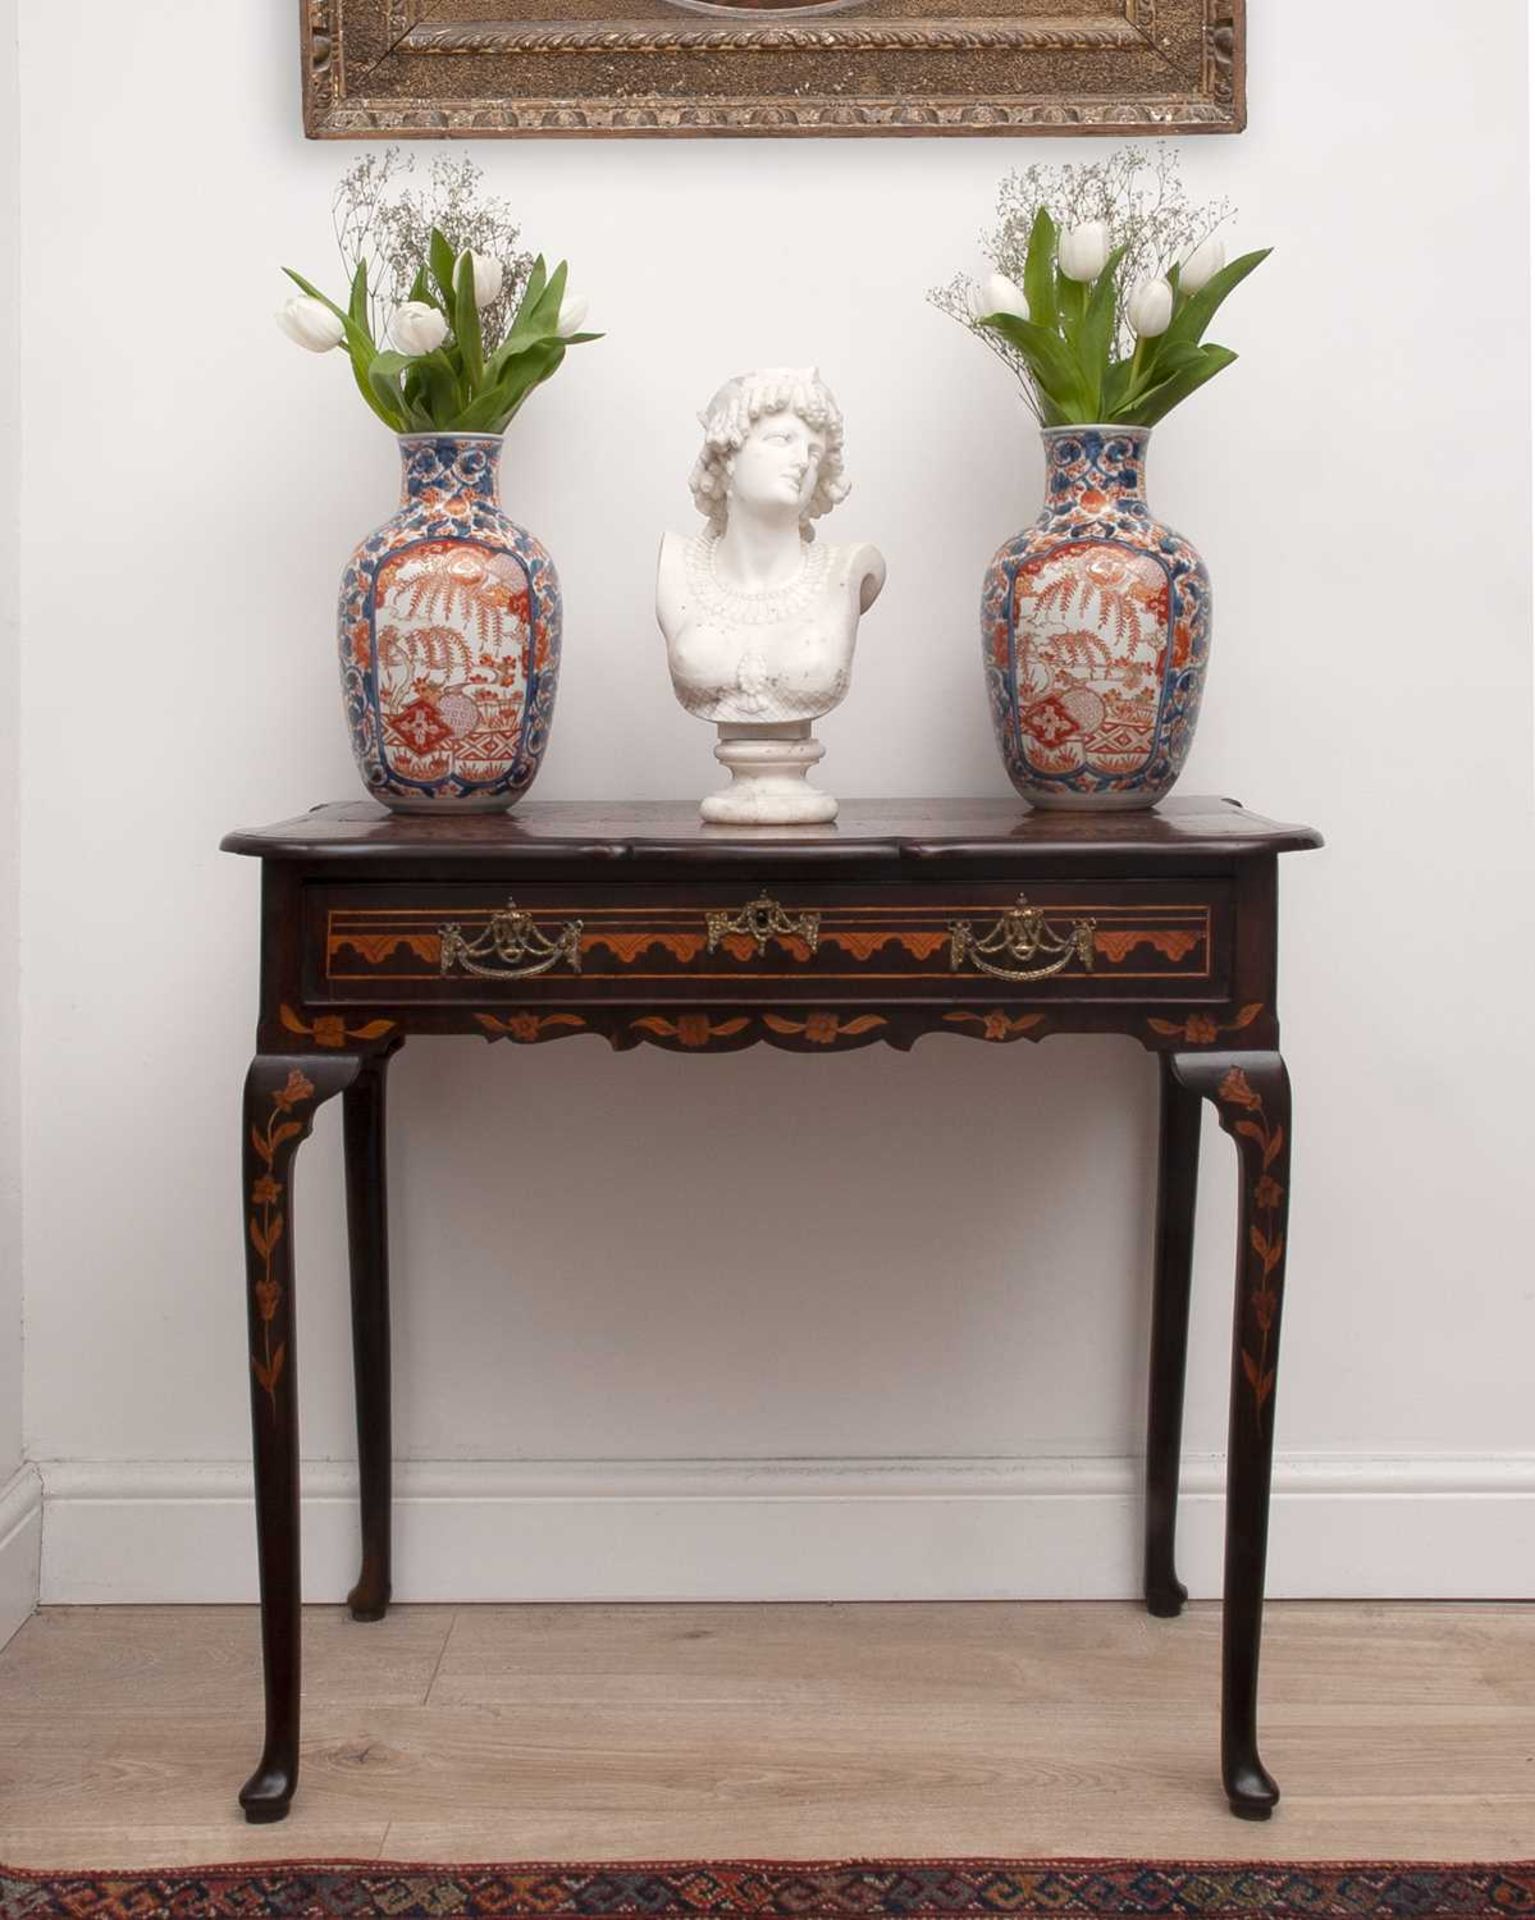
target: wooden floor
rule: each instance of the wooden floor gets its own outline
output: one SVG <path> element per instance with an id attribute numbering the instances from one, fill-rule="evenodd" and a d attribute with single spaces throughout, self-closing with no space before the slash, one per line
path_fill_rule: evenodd
<path id="1" fill-rule="evenodd" d="M 35 1615 L 0 1655 L 0 1859 L 12 1864 L 107 1867 L 313 1856 L 456 1860 L 1142 1854 L 1157 1858 L 1509 1858 L 1535 1855 L 1535 1606 L 1277 1605 L 1270 1608 L 1264 1672 L 1264 1751 L 1285 1798 L 1268 1825 L 1239 1824 L 1226 1813 L 1215 1770 L 1219 1611 L 1201 1605 L 1176 1622 L 1153 1621 L 1127 1604 L 844 1604 L 398 1607 L 382 1624 L 354 1624 L 340 1608 L 306 1608 L 303 1771 L 293 1815 L 278 1827 L 248 1827 L 234 1798 L 261 1745 L 258 1627 L 254 1608 L 50 1608 Z"/>

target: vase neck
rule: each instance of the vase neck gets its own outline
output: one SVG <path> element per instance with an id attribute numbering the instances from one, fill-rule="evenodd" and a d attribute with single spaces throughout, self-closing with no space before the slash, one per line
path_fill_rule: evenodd
<path id="1" fill-rule="evenodd" d="M 499 504 L 499 468 L 503 443 L 500 435 L 461 435 L 398 435 L 402 468 L 401 507 L 424 504 L 440 509 L 449 502 L 478 503 L 495 507 Z"/>
<path id="2" fill-rule="evenodd" d="M 1145 466 L 1149 427 L 1084 427 L 1045 429 L 1047 501 L 1049 511 L 1145 511 Z"/>

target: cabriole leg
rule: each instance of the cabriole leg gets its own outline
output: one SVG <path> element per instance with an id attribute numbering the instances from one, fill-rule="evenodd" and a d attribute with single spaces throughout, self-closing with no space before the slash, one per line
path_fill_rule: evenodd
<path id="1" fill-rule="evenodd" d="M 1214 1103 L 1221 1125 L 1235 1139 L 1240 1165 L 1240 1202 L 1229 1423 L 1223 1635 L 1222 1764 L 1224 1784 L 1233 1812 L 1244 1818 L 1266 1819 L 1279 1799 L 1279 1789 L 1261 1762 L 1257 1739 L 1257 1695 L 1273 1448 L 1273 1428 L 1290 1182 L 1291 1104 L 1288 1071 L 1277 1052 L 1174 1055 L 1173 1067 L 1183 1085 Z"/>
<path id="2" fill-rule="evenodd" d="M 361 1571 L 347 1601 L 354 1619 L 374 1621 L 384 1618 L 391 1595 L 391 1510 L 392 1482 L 390 1323 L 387 1230 L 385 1089 L 388 1054 L 367 1059 L 343 1097 L 343 1106 L 362 1545 Z"/>
<path id="3" fill-rule="evenodd" d="M 258 1556 L 265 1705 L 265 1735 L 261 1761 L 238 1795 L 248 1822 L 272 1822 L 286 1817 L 297 1781 L 300 1689 L 300 1584 L 298 1444 L 295 1348 L 292 1179 L 297 1148 L 309 1134 L 317 1106 L 350 1084 L 360 1066 L 356 1058 L 258 1055 L 248 1070 L 243 1105 L 243 1195 Z"/>
<path id="4" fill-rule="evenodd" d="M 1182 1085 L 1166 1056 L 1159 1056 L 1161 1079 L 1161 1113 L 1155 1267 L 1151 1337 L 1146 1480 L 1144 1591 L 1147 1609 L 1158 1617 L 1179 1615 L 1188 1595 L 1175 1570 L 1175 1542 L 1185 1385 L 1201 1111 L 1200 1097 Z"/>

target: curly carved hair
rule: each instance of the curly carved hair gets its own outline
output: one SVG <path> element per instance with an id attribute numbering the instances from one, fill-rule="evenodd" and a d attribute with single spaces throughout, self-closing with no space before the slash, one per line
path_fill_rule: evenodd
<path id="1" fill-rule="evenodd" d="M 721 387 L 699 417 L 705 439 L 688 483 L 699 511 L 707 517 L 715 534 L 723 533 L 728 517 L 728 483 L 735 456 L 758 418 L 777 412 L 791 411 L 826 440 L 816 486 L 801 520 L 801 536 L 807 540 L 815 538 L 810 522 L 829 511 L 848 495 L 850 484 L 843 476 L 843 419 L 837 404 L 814 367 L 766 369 L 732 378 Z"/>

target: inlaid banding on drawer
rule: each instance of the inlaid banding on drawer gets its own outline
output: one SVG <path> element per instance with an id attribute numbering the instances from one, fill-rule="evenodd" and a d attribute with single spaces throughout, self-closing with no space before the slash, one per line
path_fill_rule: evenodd
<path id="1" fill-rule="evenodd" d="M 1197 998 L 1218 998 L 1229 963 L 1228 904 L 1216 894 L 1115 899 L 1113 888 L 1037 888 L 1023 905 L 1015 890 L 990 885 L 928 893 L 912 888 L 893 901 L 782 887 L 780 930 L 762 936 L 763 914 L 752 931 L 722 931 L 749 903 L 744 889 L 738 898 L 709 891 L 687 901 L 640 899 L 626 905 L 598 904 L 571 889 L 531 888 L 495 900 L 487 890 L 443 887 L 440 904 L 368 905 L 352 889 L 345 905 L 330 888 L 322 901 L 324 978 L 313 984 L 322 998 L 374 998 L 401 991 L 411 998 L 483 1000 L 507 993 L 534 999 L 678 996 L 705 987 L 711 998 L 736 987 L 747 1000 L 799 985 L 816 989 L 996 992 L 999 975 L 1053 996 L 1153 997 L 1170 987 Z M 1037 948 L 1044 958 L 1039 966 L 1024 965 Z"/>

